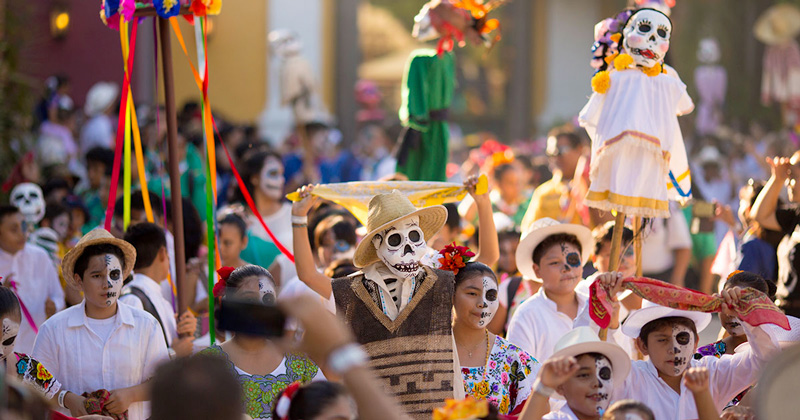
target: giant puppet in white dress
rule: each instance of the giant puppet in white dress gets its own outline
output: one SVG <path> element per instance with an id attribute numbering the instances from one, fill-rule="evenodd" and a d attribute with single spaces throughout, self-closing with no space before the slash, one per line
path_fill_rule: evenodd
<path id="1" fill-rule="evenodd" d="M 591 207 L 638 217 L 669 217 L 668 199 L 688 198 L 691 194 L 689 172 L 686 153 L 677 117 L 692 111 L 693 104 L 676 72 L 662 62 L 668 49 L 672 28 L 671 20 L 663 13 L 654 9 L 641 9 L 634 11 L 625 11 L 615 17 L 599 23 L 596 29 L 595 62 L 600 61 L 599 70 L 592 79 L 593 94 L 579 115 L 580 124 L 586 129 L 592 141 L 591 185 L 585 201 Z"/>

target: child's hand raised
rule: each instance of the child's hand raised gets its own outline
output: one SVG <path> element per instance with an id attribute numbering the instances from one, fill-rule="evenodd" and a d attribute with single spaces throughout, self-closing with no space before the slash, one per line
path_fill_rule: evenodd
<path id="1" fill-rule="evenodd" d="M 738 315 L 734 310 L 738 305 L 741 299 L 742 294 L 742 290 L 739 286 L 735 286 L 730 288 L 724 289 L 721 293 L 713 295 L 716 297 L 719 297 L 723 299 L 724 303 L 721 308 L 722 313 L 728 316 L 735 317 Z"/>
<path id="2" fill-rule="evenodd" d="M 309 184 L 300 188 L 296 191 L 299 195 L 301 199 L 297 201 L 292 204 L 292 215 L 301 217 L 306 216 L 317 200 L 317 198 L 311 195 L 315 187 L 313 184 Z"/>
<path id="3" fill-rule="evenodd" d="M 542 385 L 554 389 L 569 380 L 580 368 L 575 358 L 571 357 L 558 357 L 544 362 L 539 373 L 539 379 Z"/>
<path id="4" fill-rule="evenodd" d="M 701 367 L 694 367 L 689 369 L 685 372 L 683 380 L 686 387 L 694 393 L 701 392 L 708 390 L 709 384 L 709 372 L 707 368 Z"/>

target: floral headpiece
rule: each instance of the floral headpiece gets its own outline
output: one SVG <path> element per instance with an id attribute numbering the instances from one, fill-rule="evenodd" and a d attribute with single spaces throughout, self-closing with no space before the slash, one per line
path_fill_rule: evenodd
<path id="1" fill-rule="evenodd" d="M 463 268 L 476 254 L 470 251 L 468 247 L 462 246 L 457 246 L 454 241 L 452 244 L 445 247 L 438 253 L 442 256 L 438 260 L 440 265 L 440 269 L 451 271 L 457 276 L 459 269 Z"/>
<path id="2" fill-rule="evenodd" d="M 741 270 L 736 270 L 732 272 L 727 276 L 726 280 L 729 280 L 736 275 L 740 273 L 741 273 L 745 272 Z"/>
<path id="3" fill-rule="evenodd" d="M 222 267 L 216 271 L 219 275 L 219 281 L 214 285 L 212 293 L 215 298 L 220 298 L 224 296 L 227 285 L 227 281 L 230 275 L 236 268 L 230 267 Z"/>
<path id="4" fill-rule="evenodd" d="M 466 399 L 462 400 L 446 399 L 444 407 L 436 408 L 433 412 L 433 420 L 476 420 L 485 417 L 489 414 L 489 410 L 488 401 L 484 400 L 479 401 L 468 395 Z"/>
<path id="5" fill-rule="evenodd" d="M 275 407 L 275 411 L 278 416 L 278 420 L 285 420 L 289 418 L 289 410 L 291 406 L 291 401 L 298 391 L 300 387 L 300 382 L 295 382 L 290 385 L 281 393 L 277 403 Z"/>
<path id="6" fill-rule="evenodd" d="M 462 13 L 472 19 L 472 28 L 483 38 L 486 45 L 491 48 L 502 37 L 499 33 L 500 27 L 500 22 L 496 19 L 488 19 L 487 15 L 492 11 L 510 0 L 450 0 L 449 5 L 453 7 L 456 11 Z M 431 13 L 431 23 L 440 35 L 440 39 L 437 48 L 438 54 L 451 51 L 456 44 L 463 47 L 464 41 L 464 33 L 452 23 L 440 17 L 435 13 Z M 494 37 L 490 38 L 487 36 L 495 30 L 498 32 Z"/>

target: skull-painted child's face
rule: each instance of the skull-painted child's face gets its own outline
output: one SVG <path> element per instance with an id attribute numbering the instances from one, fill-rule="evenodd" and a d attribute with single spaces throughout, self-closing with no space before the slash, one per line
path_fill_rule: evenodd
<path id="1" fill-rule="evenodd" d="M 19 331 L 20 321 L 20 315 L 13 316 L 12 314 L 6 314 L 6 316 L 2 318 L 2 335 L 0 338 L 0 360 L 0 366 L 13 353 L 17 336 Z"/>
<path id="2" fill-rule="evenodd" d="M 647 341 L 646 346 L 643 346 L 641 340 L 637 339 L 640 349 L 644 354 L 649 356 L 651 361 L 661 374 L 671 376 L 681 376 L 689 366 L 697 347 L 696 334 L 687 326 L 673 322 L 672 325 L 666 325 L 653 331 L 646 337 Z"/>
<path id="3" fill-rule="evenodd" d="M 273 279 L 265 275 L 258 276 L 251 276 L 243 279 L 241 283 L 233 292 L 231 296 L 236 299 L 261 303 L 267 305 L 275 305 L 277 297 L 276 287 Z"/>
<path id="4" fill-rule="evenodd" d="M 455 318 L 455 322 L 464 323 L 474 328 L 482 329 L 487 327 L 496 313 L 499 306 L 497 281 L 495 277 L 486 273 L 475 273 L 457 283 L 454 300 Z"/>
<path id="5" fill-rule="evenodd" d="M 664 57 L 669 49 L 672 30 L 672 24 L 669 18 L 659 11 L 650 9 L 643 9 L 634 13 L 629 19 L 623 31 L 623 51 L 630 55 L 638 66 L 650 67 L 663 62 Z"/>
<path id="6" fill-rule="evenodd" d="M 414 216 L 399 221 L 374 236 L 372 240 L 379 258 L 397 278 L 411 278 L 419 274 L 422 269 L 420 261 L 426 255 L 427 247 L 418 216 Z"/>
<path id="7" fill-rule="evenodd" d="M 608 358 L 601 355 L 597 356 L 593 354 L 583 354 L 576 358 L 580 368 L 573 377 L 557 388 L 557 391 L 563 395 L 572 411 L 579 416 L 593 418 L 604 413 L 608 407 L 613 386 L 612 376 L 613 368 Z"/>
<path id="8" fill-rule="evenodd" d="M 89 258 L 86 270 L 82 273 L 75 273 L 76 279 L 81 286 L 87 304 L 99 308 L 106 308 L 114 305 L 119 297 L 123 284 L 123 268 L 122 263 L 118 256 L 113 254 L 102 254 L 93 256 Z"/>
<path id="9" fill-rule="evenodd" d="M 10 203 L 19 209 L 23 215 L 26 223 L 32 224 L 36 224 L 44 217 L 45 211 L 45 205 L 44 196 L 41 188 L 37 185 L 33 183 L 21 183 L 12 189 L 9 199 Z"/>
<path id="10" fill-rule="evenodd" d="M 280 200 L 283 195 L 284 185 L 285 181 L 284 176 L 284 167 L 282 162 L 274 156 L 268 156 L 265 161 L 259 176 L 259 188 L 266 196 L 274 200 Z"/>

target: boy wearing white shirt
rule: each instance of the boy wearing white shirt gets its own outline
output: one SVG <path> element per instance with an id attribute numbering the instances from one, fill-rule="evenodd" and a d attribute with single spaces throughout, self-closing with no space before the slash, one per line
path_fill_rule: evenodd
<path id="1" fill-rule="evenodd" d="M 62 261 L 62 270 L 65 278 L 72 286 L 84 291 L 84 301 L 57 314 L 41 326 L 34 346 L 32 355 L 49 369 L 62 383 L 62 390 L 72 392 L 78 395 L 103 389 L 110 391 L 110 398 L 102 404 L 105 411 L 115 414 L 128 413 L 129 420 L 144 420 L 148 415 L 146 381 L 152 376 L 157 365 L 169 359 L 162 331 L 156 320 L 146 312 L 117 302 L 124 281 L 136 261 L 136 251 L 129 243 L 115 238 L 106 230 L 98 228 L 84 236 Z M 79 412 L 72 412 L 73 416 L 87 415 L 84 408 Z"/>
<path id="2" fill-rule="evenodd" d="M 160 284 L 164 282 L 169 274 L 170 265 L 164 230 L 156 224 L 145 222 L 129 226 L 124 239 L 135 248 L 137 255 L 134 271 L 133 280 L 123 288 L 122 295 L 119 301 L 136 308 L 144 310 L 154 316 L 162 328 L 168 347 L 178 356 L 187 356 L 192 354 L 192 343 L 197 325 L 196 318 L 187 310 L 177 323 L 171 303 L 163 296 Z"/>
<path id="3" fill-rule="evenodd" d="M 507 339 L 530 354 L 538 360 L 545 360 L 550 356 L 557 341 L 573 328 L 574 321 L 587 305 L 588 297 L 575 291 L 575 287 L 582 279 L 583 264 L 588 260 L 593 241 L 590 230 L 583 226 L 572 224 L 563 224 L 549 218 L 542 218 L 533 223 L 529 232 L 523 234 L 516 252 L 516 259 L 519 270 L 525 278 L 533 279 L 542 283 L 542 289 L 522 303 L 514 314 L 509 324 Z"/>

